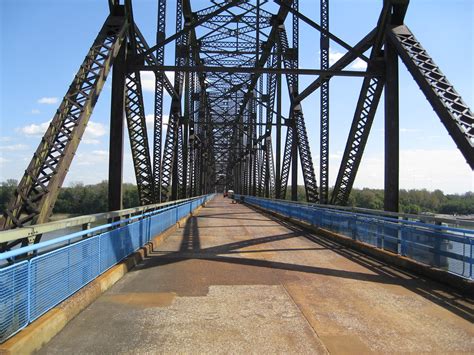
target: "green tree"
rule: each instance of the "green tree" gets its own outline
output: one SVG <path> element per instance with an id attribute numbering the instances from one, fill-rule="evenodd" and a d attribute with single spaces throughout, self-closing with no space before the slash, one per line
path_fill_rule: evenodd
<path id="1" fill-rule="evenodd" d="M 2 211 L 5 211 L 11 199 L 18 184 L 17 180 L 13 179 L 8 179 L 4 182 L 0 182 L 0 207 Z"/>

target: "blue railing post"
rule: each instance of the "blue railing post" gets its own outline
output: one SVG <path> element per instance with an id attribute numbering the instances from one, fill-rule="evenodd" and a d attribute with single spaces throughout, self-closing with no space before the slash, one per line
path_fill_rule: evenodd
<path id="1" fill-rule="evenodd" d="M 474 240 L 470 239 L 469 238 L 470 244 L 470 272 L 469 276 L 472 280 L 473 276 L 473 258 Z"/>
<path id="2" fill-rule="evenodd" d="M 31 315 L 31 261 L 28 261 L 27 276 L 27 319 L 28 323 L 30 323 Z"/>

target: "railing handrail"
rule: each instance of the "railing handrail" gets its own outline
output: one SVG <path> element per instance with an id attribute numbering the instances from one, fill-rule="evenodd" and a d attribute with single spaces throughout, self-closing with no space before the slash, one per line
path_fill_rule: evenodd
<path id="1" fill-rule="evenodd" d="M 296 220 L 300 220 L 318 228 L 334 232 L 349 238 L 369 244 L 378 249 L 383 249 L 427 265 L 442 268 L 449 273 L 473 280 L 474 264 L 474 230 L 450 227 L 421 222 L 410 221 L 389 217 L 372 215 L 348 211 L 329 209 L 313 204 L 300 204 L 296 205 L 290 201 L 269 199 L 252 196 L 235 195 L 235 198 L 256 206 L 275 212 Z M 462 264 L 457 264 L 451 261 L 446 265 L 438 258 L 445 258 L 462 262 Z M 419 254 L 420 250 L 431 254 Z M 447 250 L 443 250 L 442 244 L 446 246 Z"/>
<path id="2" fill-rule="evenodd" d="M 142 206 L 131 208 L 107 212 L 93 214 L 74 217 L 62 220 L 35 225 L 29 225 L 24 227 L 0 231 L 0 243 L 7 242 L 38 235 L 63 229 L 74 227 L 105 220 L 114 219 L 125 216 L 128 216 L 145 212 L 155 209 L 171 206 L 202 197 L 205 195 L 167 202 Z"/>
<path id="3" fill-rule="evenodd" d="M 106 230 L 122 224 L 128 224 L 134 220 L 138 220 L 146 216 L 156 215 L 177 207 L 181 206 L 193 200 L 200 198 L 201 197 L 192 198 L 183 200 L 179 203 L 173 204 L 168 204 L 163 208 L 156 210 L 135 215 L 123 220 L 104 224 L 84 230 L 68 234 L 67 235 L 42 242 L 0 253 L 0 261 L 10 259 L 20 255 L 33 252 L 57 244 L 67 242 L 85 235 L 98 232 L 102 230 Z"/>
<path id="4" fill-rule="evenodd" d="M 351 215 L 360 217 L 365 218 L 369 218 L 397 224 L 408 225 L 414 226 L 426 229 L 431 229 L 438 230 L 444 232 L 453 232 L 462 233 L 464 237 L 469 238 L 474 240 L 474 230 L 469 229 L 465 229 L 454 227 L 444 226 L 432 224 L 424 222 L 420 222 L 394 218 L 395 217 L 387 217 L 382 215 L 368 214 L 343 210 L 327 209 L 323 206 L 315 204 L 305 203 L 299 203 L 294 201 L 271 199 L 253 196 L 243 195 L 246 198 L 252 198 L 268 200 L 273 202 L 292 205 L 295 204 L 301 205 L 301 207 L 308 207 L 321 210 L 326 210 L 333 211 L 337 213 Z M 235 196 L 241 196 L 240 194 Z"/>
<path id="5" fill-rule="evenodd" d="M 474 220 L 470 220 L 454 218 L 440 217 L 425 215 L 402 213 L 378 210 L 358 207 L 348 206 L 327 205 L 323 205 L 302 201 L 296 201 L 281 199 L 275 199 L 263 197 L 252 196 L 246 195 L 252 197 L 256 197 L 261 199 L 265 199 L 273 201 L 281 202 L 304 205 L 313 206 L 319 208 L 323 208 L 346 211 L 350 211 L 376 215 L 381 217 L 385 216 L 385 217 L 389 216 L 393 217 L 423 220 L 443 223 L 456 224 L 461 226 L 465 226 L 474 227 Z"/>
<path id="6" fill-rule="evenodd" d="M 15 260 L 13 264 L 4 263 L 0 269 L 0 342 L 2 343 L 101 275 L 173 226 L 215 196 L 215 193 L 166 204 L 162 208 L 148 211 L 116 221 L 109 220 L 105 223 L 87 230 L 76 232 L 65 230 L 63 236 L 12 251 L 0 254 L 0 258 L 12 257 L 18 253 L 24 253 L 40 248 L 41 252 L 30 254 L 27 259 Z"/>
<path id="7" fill-rule="evenodd" d="M 472 234 L 472 236 L 465 236 L 470 238 L 474 238 L 474 230 L 433 224 L 420 221 L 414 221 L 403 219 L 398 219 L 393 217 L 389 217 L 382 215 L 361 213 L 359 212 L 353 212 L 345 210 L 326 209 L 322 206 L 314 205 L 308 205 L 308 207 L 321 210 L 330 210 L 330 212 L 341 214 L 356 216 L 360 218 L 369 218 L 369 219 L 397 224 L 408 225 L 417 227 L 425 229 L 436 230 L 444 232 L 456 232 L 466 234 Z"/>

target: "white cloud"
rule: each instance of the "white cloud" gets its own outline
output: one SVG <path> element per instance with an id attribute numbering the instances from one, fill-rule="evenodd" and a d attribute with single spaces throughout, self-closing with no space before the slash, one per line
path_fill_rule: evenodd
<path id="1" fill-rule="evenodd" d="M 3 136 L 1 137 L 0 138 L 0 142 L 8 142 L 12 140 L 12 138 L 7 136 Z"/>
<path id="2" fill-rule="evenodd" d="M 174 85 L 175 72 L 173 71 L 166 71 L 166 73 L 165 71 L 166 75 L 172 84 Z"/>
<path id="3" fill-rule="evenodd" d="M 331 48 L 329 51 L 329 65 L 331 66 L 340 59 L 344 56 L 344 53 L 332 50 Z"/>
<path id="4" fill-rule="evenodd" d="M 31 114 L 37 115 L 35 114 L 40 114 L 40 110 L 36 109 L 32 109 L 31 112 Z"/>
<path id="5" fill-rule="evenodd" d="M 31 124 L 20 128 L 19 131 L 25 135 L 30 136 L 41 136 L 44 134 L 48 127 L 50 123 L 50 121 L 48 121 L 43 123 L 37 124 Z"/>
<path id="6" fill-rule="evenodd" d="M 155 90 L 155 76 L 153 72 L 149 71 L 144 71 L 140 72 L 140 73 L 142 89 L 145 91 L 154 92 Z"/>
<path id="7" fill-rule="evenodd" d="M 140 74 L 141 82 L 143 91 L 154 92 L 155 92 L 155 75 L 153 72 L 149 71 L 141 71 Z M 168 71 L 167 70 L 166 75 L 172 84 L 174 84 L 174 80 L 175 74 L 176 73 Z M 165 92 L 166 94 L 166 89 Z"/>
<path id="8" fill-rule="evenodd" d="M 97 156 L 103 156 L 101 157 L 108 156 L 108 151 L 104 150 L 96 150 L 92 151 L 93 154 Z"/>
<path id="9" fill-rule="evenodd" d="M 423 149 L 405 149 L 400 151 L 400 189 L 425 189 L 432 190 L 439 189 L 446 193 L 463 193 L 469 191 L 474 191 L 474 174 L 468 165 L 460 152 L 456 149 L 435 149 L 431 150 Z M 354 186 L 358 188 L 366 187 L 377 188 L 383 188 L 384 160 L 382 155 L 364 155 L 355 182 Z M 331 181 L 335 181 L 338 168 L 339 170 L 340 158 L 338 161 L 334 161 L 330 170 L 331 176 Z"/>
<path id="10" fill-rule="evenodd" d="M 148 114 L 144 117 L 146 118 L 146 123 L 154 125 L 154 114 Z M 169 115 L 165 114 L 163 116 L 163 125 L 168 125 L 169 121 Z"/>
<path id="11" fill-rule="evenodd" d="M 95 137 L 100 137 L 105 135 L 106 134 L 106 130 L 104 125 L 100 123 L 92 121 L 89 121 L 85 131 L 85 138 L 86 136 Z"/>
<path id="12" fill-rule="evenodd" d="M 460 193 L 468 191 L 474 191 L 474 173 L 468 165 L 460 152 L 456 149 L 435 149 L 431 150 L 421 149 L 414 149 L 410 150 L 400 150 L 400 182 L 401 188 L 425 188 L 429 190 L 440 189 L 445 192 L 452 193 Z"/>
<path id="13" fill-rule="evenodd" d="M 108 151 L 104 150 L 94 150 L 89 154 L 79 154 L 76 156 L 75 163 L 79 166 L 92 166 L 97 164 L 101 164 L 108 161 Z"/>
<path id="14" fill-rule="evenodd" d="M 7 159 L 0 156 L 0 165 L 2 165 L 9 162 L 11 161 Z"/>
<path id="15" fill-rule="evenodd" d="M 331 66 L 335 63 L 345 55 L 345 53 L 337 51 L 330 49 L 329 54 L 329 65 Z M 354 60 L 350 66 L 351 69 L 356 69 L 365 70 L 367 67 L 367 62 L 361 59 L 362 58 L 358 58 Z"/>
<path id="16" fill-rule="evenodd" d="M 334 153 L 330 153 L 329 155 L 329 159 L 334 160 L 332 159 L 337 160 L 341 160 L 343 155 L 343 152 L 342 151 L 338 151 Z"/>
<path id="17" fill-rule="evenodd" d="M 421 131 L 419 129 L 405 128 L 400 128 L 400 133 L 416 133 Z"/>
<path id="18" fill-rule="evenodd" d="M 97 145 L 101 143 L 101 142 L 98 138 L 103 136 L 107 133 L 106 128 L 103 124 L 97 122 L 91 121 L 89 121 L 85 131 L 82 139 L 82 143 L 89 145 Z"/>
<path id="19" fill-rule="evenodd" d="M 19 151 L 24 150 L 30 148 L 26 145 L 22 144 L 12 144 L 14 145 L 0 146 L 0 150 L 7 151 Z"/>
<path id="20" fill-rule="evenodd" d="M 352 63 L 351 68 L 354 69 L 360 69 L 365 70 L 367 67 L 367 62 L 366 62 L 360 58 L 358 58 Z"/>
<path id="21" fill-rule="evenodd" d="M 104 136 L 106 134 L 106 130 L 105 126 L 101 123 L 89 121 L 84 134 L 82 141 L 86 144 L 99 144 L 100 142 L 97 138 Z M 27 125 L 18 129 L 22 133 L 27 136 L 38 137 L 43 136 L 47 129 L 51 121 L 49 121 L 38 124 L 34 124 Z"/>
<path id="22" fill-rule="evenodd" d="M 101 143 L 101 141 L 97 139 L 84 138 L 80 141 L 84 144 L 91 145 L 97 145 Z"/>
<path id="23" fill-rule="evenodd" d="M 456 148 L 450 149 L 401 149 L 400 154 L 400 189 L 421 189 L 434 190 L 439 189 L 446 193 L 464 193 L 468 191 L 474 191 L 474 173 L 468 165 L 460 152 Z M 363 157 L 354 183 L 354 188 L 378 188 L 383 189 L 384 181 L 384 160 L 383 153 L 379 154 L 369 154 L 365 153 Z M 334 184 L 336 179 L 343 153 L 342 151 L 336 151 L 330 154 L 330 184 Z M 314 163 L 317 170 L 319 166 L 319 158 L 315 156 Z"/>
<path id="24" fill-rule="evenodd" d="M 39 101 L 36 101 L 40 104 L 55 104 L 59 102 L 59 99 L 56 97 L 43 97 L 37 100 Z"/>

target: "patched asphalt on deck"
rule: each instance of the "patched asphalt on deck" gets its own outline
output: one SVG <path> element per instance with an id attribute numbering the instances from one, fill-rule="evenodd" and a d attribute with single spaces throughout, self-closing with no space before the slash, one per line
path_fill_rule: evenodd
<path id="1" fill-rule="evenodd" d="M 40 353 L 312 353 L 427 352 L 446 353 L 463 352 L 474 353 L 473 303 L 441 285 L 419 278 L 287 224 L 281 223 L 252 209 L 219 196 L 193 216 L 148 256 L 144 262 L 127 274 L 107 292 L 69 323 Z"/>

